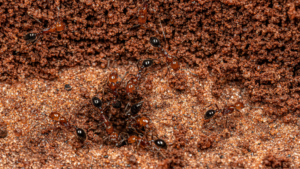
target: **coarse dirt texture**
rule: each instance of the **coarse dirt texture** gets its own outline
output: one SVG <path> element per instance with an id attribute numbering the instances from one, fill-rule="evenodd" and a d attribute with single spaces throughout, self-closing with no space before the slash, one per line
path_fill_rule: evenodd
<path id="1" fill-rule="evenodd" d="M 300 83 L 299 30 L 300 1 L 268 0 L 223 0 L 217 1 L 207 0 L 189 1 L 163 0 L 159 1 L 149 0 L 147 23 L 137 28 L 138 20 L 135 16 L 145 3 L 141 1 L 100 0 L 60 1 L 45 0 L 41 1 L 16 1 L 0 0 L 0 71 L 1 89 L 0 110 L 1 114 L 0 129 L 1 167 L 10 168 L 22 167 L 43 168 L 68 167 L 119 168 L 129 167 L 138 168 L 261 168 L 273 167 L 290 168 L 300 168 L 299 149 Z M 132 104 L 141 100 L 145 102 L 141 113 L 151 119 L 151 126 L 160 138 L 167 142 L 169 148 L 160 152 L 135 147 L 135 145 L 125 145 L 119 148 L 106 141 L 104 129 L 93 110 L 86 111 L 93 106 L 89 102 L 94 95 L 101 97 L 105 103 L 113 99 L 106 84 L 107 76 L 116 69 L 121 77 L 126 73 L 137 74 L 137 61 L 148 58 L 155 59 L 154 65 L 144 74 L 138 89 L 132 95 Z M 86 130 L 88 136 L 85 144 L 77 144 L 75 131 L 61 127 L 48 117 L 51 112 L 60 112 L 73 124 Z M 125 83 L 122 84 L 119 93 L 122 104 L 121 110 L 110 108 L 105 115 L 112 115 L 111 119 L 117 132 L 122 132 L 126 124 L 123 110 L 129 99 L 125 91 Z M 56 23 L 58 14 L 67 27 L 64 31 L 44 35 L 34 43 L 26 43 L 23 37 L 30 32 L 36 33 Z M 175 72 L 167 68 L 166 59 L 161 51 L 150 44 L 149 39 L 153 36 L 159 38 L 164 49 L 178 58 L 182 70 Z M 232 113 L 224 116 L 218 112 L 212 119 L 204 120 L 204 113 L 210 109 L 223 108 L 241 101 L 245 106 L 240 112 L 236 110 Z M 124 82 L 128 81 L 131 77 L 126 77 Z M 66 83 L 72 87 L 65 88 Z M 165 160 L 160 153 L 165 155 Z"/>

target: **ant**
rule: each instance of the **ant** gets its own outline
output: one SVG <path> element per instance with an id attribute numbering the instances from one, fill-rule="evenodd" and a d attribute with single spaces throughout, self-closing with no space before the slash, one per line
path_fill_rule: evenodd
<path id="1" fill-rule="evenodd" d="M 75 128 L 75 127 L 70 124 L 65 117 L 61 116 L 60 114 L 56 112 L 52 112 L 49 116 L 50 118 L 54 120 L 59 122 L 60 124 L 61 125 L 68 129 Z"/>
<path id="2" fill-rule="evenodd" d="M 161 50 L 163 51 L 164 55 L 166 58 L 167 59 L 167 63 L 170 64 L 171 68 L 175 71 L 179 70 L 180 66 L 179 67 L 179 62 L 175 60 L 174 61 L 174 56 L 169 55 L 167 51 L 166 53 L 166 50 L 163 49 L 160 42 L 158 38 L 154 37 L 150 37 L 150 42 L 152 46 L 157 47 Z"/>
<path id="3" fill-rule="evenodd" d="M 28 42 L 34 42 L 38 40 L 42 34 L 47 34 L 55 32 L 60 32 L 64 30 L 65 28 L 65 24 L 61 21 L 63 20 L 57 19 L 59 20 L 55 23 L 56 24 L 51 27 L 43 29 L 41 32 L 37 33 L 28 33 L 28 34 L 24 36 L 24 39 Z M 59 19 L 59 11 L 60 11 L 59 7 L 57 7 L 58 11 L 58 17 Z"/>
<path id="4" fill-rule="evenodd" d="M 149 0 L 145 0 L 144 5 L 143 3 L 143 8 L 140 10 L 139 8 L 138 13 L 138 17 L 137 15 L 138 19 L 138 25 L 135 25 L 131 28 L 138 27 L 141 25 L 144 25 L 145 24 L 147 20 L 147 16 L 148 12 L 147 13 L 148 4 Z"/>
<path id="5" fill-rule="evenodd" d="M 109 141 L 116 144 L 118 147 L 120 142 L 121 144 L 126 140 L 121 140 L 121 138 L 122 132 L 119 136 L 114 130 L 112 123 L 106 117 L 104 114 L 104 110 L 105 111 L 102 107 L 102 101 L 97 97 L 93 97 L 92 100 L 93 105 L 97 108 L 98 108 L 98 112 L 99 112 L 101 117 L 103 121 L 104 126 L 106 130 L 106 132 L 108 136 Z M 107 139 L 106 137 L 105 140 Z"/>
<path id="6" fill-rule="evenodd" d="M 118 80 L 118 74 L 117 72 L 113 72 L 109 75 L 108 79 L 108 83 L 107 83 L 109 88 L 112 90 L 113 96 L 113 101 L 112 106 L 115 108 L 120 108 L 121 106 L 121 102 L 119 101 L 117 101 L 118 92 L 118 88 L 119 88 L 125 76 L 128 73 L 126 72 L 124 76 L 124 77 L 123 77 L 121 82 L 116 81 Z"/>
<path id="7" fill-rule="evenodd" d="M 143 101 L 142 101 L 138 103 L 133 105 L 132 107 L 131 105 L 131 110 L 130 110 L 125 114 L 128 116 L 132 116 L 137 115 L 140 110 L 141 110 Z M 130 113 L 131 111 L 131 115 Z"/>
<path id="8" fill-rule="evenodd" d="M 131 29 L 141 26 L 142 28 L 146 28 L 145 24 L 146 24 L 148 12 L 149 0 L 144 0 L 143 5 L 141 10 L 139 7 L 138 12 L 138 13 L 136 17 L 139 18 L 137 20 L 138 24 L 131 27 L 130 29 Z M 164 39 L 166 39 L 164 31 L 160 20 L 160 26 L 161 26 L 164 37 Z M 134 17 L 128 21 L 128 22 L 132 22 L 130 21 L 133 20 L 135 17 Z M 158 32 L 157 30 L 156 32 Z"/>
<path id="9" fill-rule="evenodd" d="M 144 116 L 140 117 L 138 114 L 142 107 L 142 103 L 144 102 L 140 102 L 138 103 L 133 105 L 130 110 L 126 113 L 127 116 L 131 116 L 127 119 L 126 118 L 127 123 L 127 127 L 125 127 L 129 130 L 130 129 L 134 130 L 135 133 L 139 133 L 139 132 L 145 135 L 145 133 L 146 132 L 142 131 L 150 128 L 150 120 L 149 118 Z M 131 111 L 131 115 L 130 113 Z"/>
<path id="10" fill-rule="evenodd" d="M 128 95 L 128 96 L 130 100 L 129 94 L 132 94 L 134 91 L 136 87 L 136 86 L 140 81 L 142 77 L 142 73 L 145 69 L 149 67 L 153 64 L 153 60 L 151 59 L 147 59 L 142 62 L 142 66 L 140 68 L 137 63 L 138 70 L 138 74 L 134 76 L 136 77 L 130 79 L 127 84 L 125 90 Z M 125 110 L 126 110 L 128 106 L 130 101 L 129 101 L 127 105 L 126 106 Z"/>
<path id="11" fill-rule="evenodd" d="M 170 66 L 174 71 L 178 71 L 180 69 L 180 65 L 178 61 L 174 59 L 176 58 L 179 59 L 175 56 L 173 56 L 169 54 L 166 50 L 162 48 L 161 44 L 158 38 L 154 37 L 150 37 L 150 44 L 155 47 L 158 47 L 163 53 L 166 58 L 167 62 L 167 65 L 171 65 Z M 179 78 L 183 78 L 187 77 L 185 75 L 181 75 L 181 76 L 177 74 L 173 77 Z M 180 70 L 185 70 L 189 72 L 191 72 L 189 73 L 195 76 L 199 76 L 198 75 L 193 73 L 186 69 L 182 69 Z M 167 71 L 166 75 L 167 75 L 169 71 Z M 187 81 L 187 79 L 183 80 L 186 81 Z M 180 87 L 179 90 L 182 90 Z M 176 84 L 176 81 L 175 82 Z"/>
<path id="12" fill-rule="evenodd" d="M 167 145 L 165 141 L 161 139 L 159 139 L 148 141 L 141 137 L 135 136 L 137 135 L 133 135 L 128 138 L 128 142 L 129 144 L 133 144 L 136 143 L 137 145 L 137 149 L 138 149 L 140 145 L 143 148 L 148 148 L 152 151 L 153 150 L 157 150 L 164 158 L 166 158 L 164 154 L 160 151 L 160 148 L 165 149 L 167 149 Z M 155 142 L 153 143 L 158 147 L 152 146 L 151 148 L 151 142 Z M 151 149 L 152 147 L 152 150 Z"/>
<path id="13" fill-rule="evenodd" d="M 233 105 L 228 106 L 223 109 L 220 111 L 219 107 L 218 107 L 216 103 L 215 105 L 217 108 L 217 110 L 208 110 L 205 114 L 204 118 L 207 119 L 208 119 L 212 118 L 215 114 L 217 112 L 221 112 L 224 117 L 224 115 L 227 115 L 233 113 L 233 112 L 235 109 L 240 112 L 240 110 L 244 108 L 244 104 L 242 102 L 238 102 Z"/>
<path id="14" fill-rule="evenodd" d="M 82 129 L 72 125 L 68 122 L 66 118 L 62 116 L 58 113 L 57 112 L 53 112 L 48 116 L 52 119 L 59 122 L 61 126 L 62 125 L 63 126 L 70 131 L 70 130 L 74 128 L 76 131 L 77 140 L 81 143 L 79 145 L 77 144 L 72 145 L 75 146 L 76 150 L 76 152 L 75 150 L 76 155 L 79 149 L 78 148 L 83 146 L 83 143 L 87 143 L 87 136 L 86 132 Z M 56 129 L 58 129 L 57 127 Z"/>

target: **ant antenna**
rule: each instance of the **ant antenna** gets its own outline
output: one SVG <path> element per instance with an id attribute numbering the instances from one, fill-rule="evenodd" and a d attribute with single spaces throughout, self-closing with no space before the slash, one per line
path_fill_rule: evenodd
<path id="1" fill-rule="evenodd" d="M 159 19 L 161 28 L 162 28 L 163 35 L 166 42 L 166 39 L 163 27 L 162 26 L 161 19 Z M 160 18 L 160 17 L 159 16 L 159 18 Z"/>

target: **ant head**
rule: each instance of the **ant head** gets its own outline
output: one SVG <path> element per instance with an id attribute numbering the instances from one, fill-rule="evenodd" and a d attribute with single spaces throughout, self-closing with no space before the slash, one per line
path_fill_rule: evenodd
<path id="1" fill-rule="evenodd" d="M 111 105 L 115 108 L 121 108 L 121 102 L 119 101 L 117 101 Z"/>
<path id="2" fill-rule="evenodd" d="M 213 117 L 216 112 L 215 110 L 208 110 L 205 114 L 204 118 L 207 119 L 209 119 Z"/>
<path id="3" fill-rule="evenodd" d="M 28 33 L 28 34 L 24 36 L 24 39 L 29 42 L 31 42 L 35 40 L 36 40 L 37 36 L 37 34 L 35 33 Z"/>
<path id="4" fill-rule="evenodd" d="M 149 67 L 153 64 L 153 60 L 151 59 L 147 59 L 143 61 L 142 65 L 145 67 Z"/>
<path id="5" fill-rule="evenodd" d="M 108 80 L 110 81 L 108 82 L 116 83 L 118 80 L 118 73 L 116 71 L 112 72 L 109 76 Z"/>
<path id="6" fill-rule="evenodd" d="M 52 112 L 49 116 L 50 118 L 56 121 L 59 121 L 60 117 L 60 114 L 56 112 Z"/>
<path id="7" fill-rule="evenodd" d="M 167 145 L 165 141 L 161 139 L 158 139 L 154 140 L 154 142 L 156 145 L 157 146 L 164 149 L 167 149 Z"/>
<path id="8" fill-rule="evenodd" d="M 153 45 L 155 47 L 160 47 L 161 46 L 160 43 L 159 39 L 155 37 L 150 37 L 150 41 L 151 45 Z"/>
<path id="9" fill-rule="evenodd" d="M 102 106 L 102 101 L 97 97 L 93 97 L 92 100 L 92 102 L 94 106 L 99 108 L 100 107 Z"/>
<path id="10" fill-rule="evenodd" d="M 79 139 L 81 140 L 85 140 L 86 138 L 86 134 L 84 130 L 79 128 L 76 128 L 76 133 Z"/>
<path id="11" fill-rule="evenodd" d="M 143 102 L 141 102 L 139 103 L 135 104 L 131 107 L 131 111 L 132 115 L 135 115 L 141 110 Z"/>

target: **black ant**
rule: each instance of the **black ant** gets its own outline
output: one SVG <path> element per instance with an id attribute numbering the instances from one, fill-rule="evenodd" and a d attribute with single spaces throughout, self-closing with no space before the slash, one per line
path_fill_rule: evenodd
<path id="1" fill-rule="evenodd" d="M 127 116 L 131 116 L 127 119 L 126 118 L 127 123 L 127 127 L 126 125 L 127 130 L 133 129 L 132 130 L 136 133 L 141 133 L 145 135 L 150 127 L 150 120 L 149 118 L 144 116 L 140 117 L 138 114 L 142 107 L 142 102 L 140 102 L 138 103 L 133 105 L 130 110 L 126 113 Z M 145 132 L 143 131 L 144 129 L 145 131 Z M 131 111 L 131 115 L 130 113 Z"/>
<path id="2" fill-rule="evenodd" d="M 208 119 L 212 118 L 215 114 L 217 112 L 221 112 L 223 116 L 224 115 L 227 115 L 233 113 L 233 112 L 235 109 L 240 112 L 240 110 L 244 108 L 244 104 L 242 102 L 238 102 L 233 105 L 228 106 L 223 109 L 220 111 L 219 107 L 215 104 L 217 108 L 217 110 L 208 110 L 205 114 L 204 118 L 207 119 Z"/>
<path id="3" fill-rule="evenodd" d="M 92 100 L 93 105 L 98 108 L 98 112 L 99 112 L 104 124 L 105 129 L 108 136 L 109 141 L 116 144 L 116 146 L 119 146 L 119 142 L 120 143 L 124 142 L 124 140 L 121 140 L 121 133 L 119 136 L 114 130 L 112 123 L 106 117 L 104 114 L 104 110 L 105 111 L 102 107 L 102 101 L 97 97 L 93 97 Z"/>
<path id="4" fill-rule="evenodd" d="M 158 38 L 154 37 L 151 37 L 150 40 L 151 45 L 155 47 L 158 47 L 163 53 L 166 58 L 167 62 L 167 65 L 171 65 L 170 66 L 174 71 L 178 71 L 180 69 L 180 65 L 178 61 L 174 59 L 177 57 L 173 56 L 169 55 L 169 54 L 166 50 L 162 48 L 161 44 Z M 189 71 L 192 75 L 197 76 L 199 76 L 195 74 L 186 69 L 182 69 L 180 70 L 185 70 Z M 176 75 L 177 78 L 182 77 L 187 77 L 183 75 L 183 76 Z M 179 90 L 182 90 L 180 87 Z M 167 73 L 169 72 L 168 70 Z M 176 81 L 175 82 L 176 84 Z"/>
<path id="5" fill-rule="evenodd" d="M 38 40 L 42 34 L 47 34 L 55 32 L 60 32 L 64 30 L 65 29 L 65 25 L 62 20 L 58 19 L 58 20 L 52 27 L 46 28 L 41 31 L 42 32 L 36 33 L 28 33 L 28 34 L 24 36 L 24 39 L 28 42 L 34 42 Z M 58 9 L 58 17 L 59 19 L 59 9 L 60 11 L 59 7 L 57 7 Z"/>
<path id="6" fill-rule="evenodd" d="M 141 109 L 142 107 L 142 103 L 144 102 L 139 102 L 141 103 L 133 104 L 135 105 L 131 106 L 131 108 L 126 114 L 126 116 L 130 116 L 129 117 L 127 120 L 126 118 L 127 124 L 126 126 L 127 130 L 133 129 L 136 133 L 138 133 L 137 130 L 136 122 L 134 120 L 139 117 L 138 113 Z M 126 109 L 125 110 L 126 112 Z"/>
<path id="7" fill-rule="evenodd" d="M 131 99 L 130 98 L 129 94 L 131 94 L 135 91 L 136 87 L 140 81 L 142 77 L 142 73 L 145 69 L 149 67 L 153 64 L 153 60 L 151 59 L 147 59 L 142 62 L 142 66 L 141 67 L 137 66 L 138 68 L 138 74 L 134 76 L 136 77 L 130 79 L 127 84 L 125 90 L 127 94 L 128 94 L 129 100 Z M 128 106 L 130 101 L 128 103 L 126 106 L 125 110 L 126 110 Z"/>
<path id="8" fill-rule="evenodd" d="M 167 51 L 166 53 L 166 50 L 163 49 L 160 42 L 158 38 L 154 37 L 150 37 L 150 42 L 152 46 L 157 47 L 161 50 L 163 51 L 165 57 L 166 57 L 168 64 L 170 64 L 171 68 L 175 71 L 179 70 L 180 66 L 178 61 L 174 60 L 174 56 L 169 55 Z"/>
<path id="9" fill-rule="evenodd" d="M 85 141 L 87 137 L 86 138 L 86 134 L 84 130 L 80 128 L 76 128 L 76 133 L 78 137 L 78 139 L 82 142 L 84 142 Z"/>
<path id="10" fill-rule="evenodd" d="M 148 141 L 141 137 L 135 136 L 137 135 L 133 135 L 128 138 L 128 142 L 129 144 L 133 144 L 136 143 L 137 145 L 137 150 L 140 147 L 145 148 L 149 148 L 152 152 L 152 150 L 156 150 L 165 158 L 166 158 L 164 154 L 160 151 L 160 148 L 165 149 L 167 149 L 167 145 L 165 141 L 161 139 L 159 139 Z M 155 142 L 154 143 L 157 147 L 152 146 L 151 148 L 151 142 Z"/>
<path id="11" fill-rule="evenodd" d="M 61 125 L 68 129 L 70 129 L 75 128 L 76 130 L 76 135 L 78 136 L 79 140 L 83 141 L 86 140 L 86 134 L 84 130 L 80 128 L 77 128 L 77 127 L 70 124 L 65 117 L 61 116 L 60 114 L 56 112 L 53 112 L 48 116 L 52 119 L 59 122 L 60 124 Z"/>
<path id="12" fill-rule="evenodd" d="M 149 67 L 153 64 L 153 60 L 151 59 L 148 59 L 144 60 L 141 67 L 139 68 L 138 66 L 139 71 L 138 69 L 138 74 L 133 78 L 130 79 L 126 86 L 126 93 L 133 93 L 134 89 L 135 89 L 135 85 L 137 85 L 140 81 L 142 77 L 142 74 L 143 70 L 144 70 Z"/>

